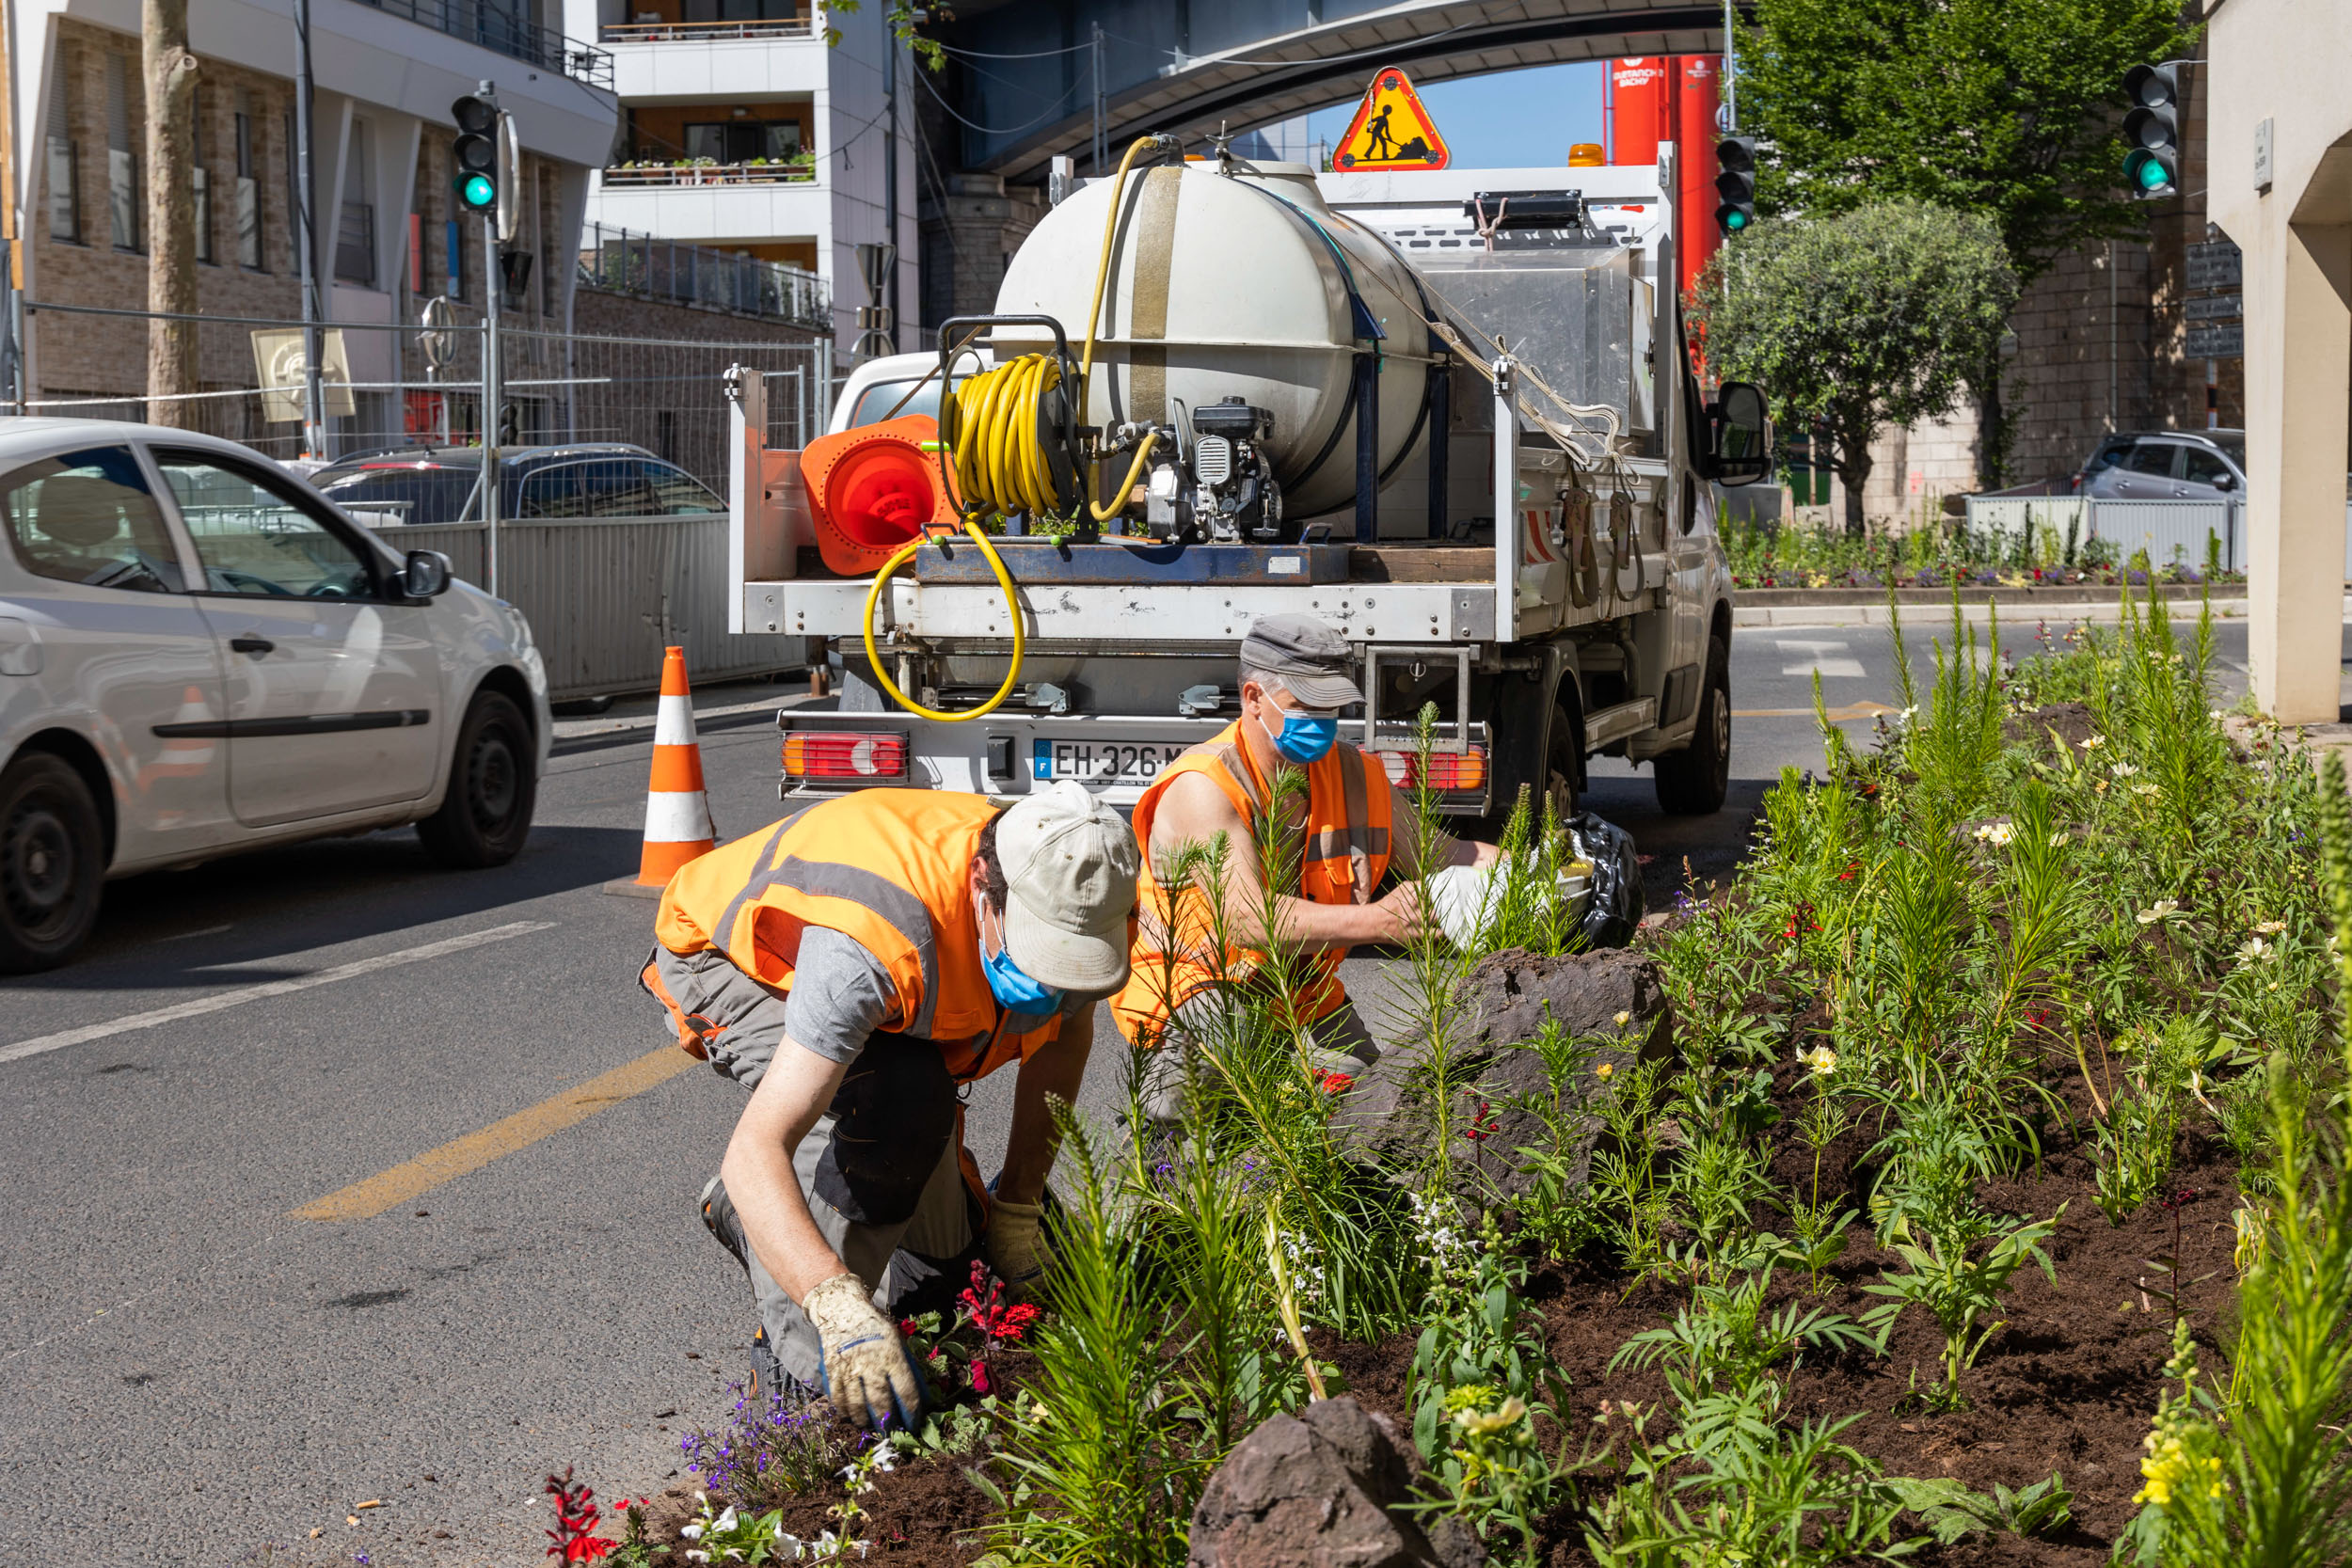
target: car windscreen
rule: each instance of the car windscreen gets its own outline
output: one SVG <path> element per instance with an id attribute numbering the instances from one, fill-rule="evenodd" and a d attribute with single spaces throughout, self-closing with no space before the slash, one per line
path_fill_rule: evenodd
<path id="1" fill-rule="evenodd" d="M 871 424 L 892 418 L 902 418 L 919 414 L 936 419 L 939 409 L 938 380 L 934 377 L 926 382 L 909 398 L 908 393 L 917 388 L 917 378 L 875 383 L 861 393 L 849 422 L 850 427 Z M 904 398 L 904 406 L 898 406 Z"/>
<path id="2" fill-rule="evenodd" d="M 464 520 L 478 477 L 478 469 L 389 463 L 321 470 L 312 481 L 335 503 L 374 526 L 444 524 Z"/>

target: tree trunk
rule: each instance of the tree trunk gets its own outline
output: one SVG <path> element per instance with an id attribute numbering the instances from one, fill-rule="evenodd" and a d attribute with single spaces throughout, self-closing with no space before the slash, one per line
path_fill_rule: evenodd
<path id="1" fill-rule="evenodd" d="M 1873 467 L 1867 439 L 1851 445 L 1841 441 L 1840 459 L 1836 471 L 1844 490 L 1846 531 L 1848 538 L 1858 541 L 1865 538 L 1864 489 Z"/>
<path id="2" fill-rule="evenodd" d="M 188 0 L 142 0 L 142 55 L 146 102 L 147 233 L 150 268 L 148 387 L 150 397 L 173 399 L 150 404 L 150 420 L 177 428 L 193 428 L 199 405 L 173 396 L 199 391 L 199 342 L 195 322 L 161 319 L 167 315 L 192 316 L 198 311 L 196 217 L 194 197 L 194 109 L 199 62 L 188 47 Z"/>
<path id="3" fill-rule="evenodd" d="M 1984 368 L 1969 378 L 1971 390 L 1976 394 L 1979 427 L 1977 447 L 1977 483 L 1979 490 L 1995 490 L 2009 482 L 2010 451 L 2014 434 L 2004 400 L 2003 365 L 1997 347 L 1989 355 Z"/>

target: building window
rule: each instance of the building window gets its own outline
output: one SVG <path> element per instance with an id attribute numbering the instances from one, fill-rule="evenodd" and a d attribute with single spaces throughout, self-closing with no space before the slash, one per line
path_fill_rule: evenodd
<path id="1" fill-rule="evenodd" d="M 56 55 L 58 70 L 52 87 L 47 133 L 48 234 L 52 240 L 78 244 L 83 237 L 79 217 L 78 159 L 76 147 L 71 135 L 70 74 L 67 51 L 60 45 Z"/>
<path id="2" fill-rule="evenodd" d="M 373 287 L 376 280 L 374 209 L 371 195 L 372 138 L 368 120 L 353 119 L 345 157 L 344 196 L 338 217 L 334 277 L 340 281 Z"/>
<path id="3" fill-rule="evenodd" d="M 799 20 L 807 15 L 803 0 L 684 0 L 685 18 L 688 23 L 749 22 L 786 22 Z"/>
<path id="4" fill-rule="evenodd" d="M 262 207 L 259 193 L 256 119 L 250 95 L 242 93 L 233 124 L 235 171 L 234 202 L 239 265 L 249 270 L 262 271 L 265 265 Z"/>
<path id="5" fill-rule="evenodd" d="M 205 121 L 203 94 L 199 87 L 191 100 L 191 148 L 194 230 L 196 259 L 203 264 L 215 261 L 213 239 L 213 216 L 205 155 Z"/>
<path id="6" fill-rule="evenodd" d="M 106 57 L 110 242 L 118 250 L 135 251 L 140 249 L 139 217 L 138 160 L 133 145 L 128 60 L 125 55 L 110 53 Z"/>
<path id="7" fill-rule="evenodd" d="M 687 122 L 684 127 L 686 156 L 691 159 L 706 158 L 722 165 L 747 165 L 759 158 L 771 162 L 787 162 L 798 155 L 801 148 L 801 128 L 797 120 L 769 121 L 747 119 L 713 122 Z"/>

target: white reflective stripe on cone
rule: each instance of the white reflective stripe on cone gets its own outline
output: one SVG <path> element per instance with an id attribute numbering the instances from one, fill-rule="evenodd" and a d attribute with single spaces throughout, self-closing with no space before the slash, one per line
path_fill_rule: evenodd
<path id="1" fill-rule="evenodd" d="M 654 742 L 657 746 L 695 744 L 697 738 L 690 696 L 664 696 L 659 699 Z"/>
<path id="2" fill-rule="evenodd" d="M 711 841 L 715 836 L 705 795 L 701 792 L 648 792 L 644 840 L 660 843 L 688 843 Z"/>

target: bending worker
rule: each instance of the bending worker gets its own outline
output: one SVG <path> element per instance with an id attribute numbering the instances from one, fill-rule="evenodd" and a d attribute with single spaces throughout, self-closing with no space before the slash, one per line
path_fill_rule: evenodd
<path id="1" fill-rule="evenodd" d="M 1397 794 L 1380 763 L 1337 738 L 1341 711 L 1364 699 L 1348 673 L 1349 645 L 1340 633 L 1312 616 L 1290 614 L 1258 619 L 1240 646 L 1240 719 L 1175 759 L 1138 800 L 1132 814 L 1146 869 L 1131 975 L 1113 1006 L 1116 1022 L 1131 1042 L 1167 1047 L 1146 1077 L 1144 1110 L 1156 1121 L 1175 1121 L 1183 1112 L 1184 1053 L 1195 1041 L 1216 1038 L 1235 989 L 1263 983 L 1267 906 L 1252 829 L 1286 774 L 1303 770 L 1305 788 L 1287 790 L 1285 819 L 1275 826 L 1295 856 L 1298 890 L 1270 897 L 1277 930 L 1309 956 L 1295 1011 L 1326 1085 L 1343 1089 L 1381 1053 L 1338 978 L 1338 967 L 1355 942 L 1398 942 L 1420 931 L 1422 914 L 1411 884 L 1374 896 L 1390 869 L 1411 879 L 1419 835 L 1412 804 Z M 1203 856 L 1187 876 L 1179 866 L 1187 846 L 1209 846 L 1223 834 L 1222 886 Z M 1491 844 L 1453 842 L 1447 850 L 1451 863 L 1489 864 L 1499 853 Z M 1221 896 L 1222 910 L 1213 917 L 1205 905 Z"/>
<path id="2" fill-rule="evenodd" d="M 748 1271 L 761 1318 L 753 1354 L 755 1392 L 791 1381 L 826 1391 L 839 1413 L 874 1428 L 918 1416 L 923 1384 L 885 1307 L 980 1236 L 984 1257 L 1017 1290 L 1041 1273 L 1040 1205 L 1057 1138 L 1046 1097 L 1075 1102 L 1091 1041 L 1095 1003 L 1124 981 L 1138 856 L 1120 815 L 1067 781 L 1005 809 L 972 794 L 878 788 L 822 804 L 688 863 L 664 889 L 644 983 L 675 1021 L 680 1046 L 754 1091 L 701 1205 L 705 1223 Z M 1009 1147 L 992 1196 L 961 1145 L 961 1085 L 1020 1063 Z"/>

